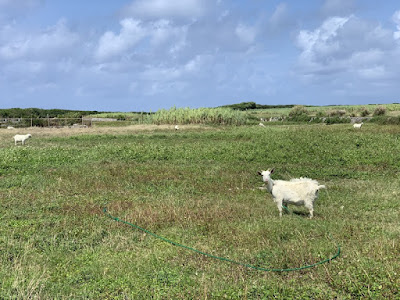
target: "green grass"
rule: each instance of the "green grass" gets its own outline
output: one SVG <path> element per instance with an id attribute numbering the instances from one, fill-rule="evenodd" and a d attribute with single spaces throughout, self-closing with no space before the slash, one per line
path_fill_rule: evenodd
<path id="1" fill-rule="evenodd" d="M 210 124 L 225 125 L 241 125 L 246 124 L 248 118 L 244 112 L 226 108 L 197 108 L 197 109 L 173 107 L 169 109 L 161 109 L 156 112 L 151 114 L 129 113 L 108 113 L 93 115 L 91 117 L 95 117 L 115 118 L 126 121 L 121 123 L 130 125 L 131 123 L 142 124 L 205 124 L 212 125 Z M 102 122 L 96 122 L 97 126 Z M 114 126 L 117 124 L 111 124 L 107 122 L 110 125 Z"/>
<path id="2" fill-rule="evenodd" d="M 342 110 L 346 110 L 346 116 L 352 115 L 356 116 L 360 116 L 361 110 L 365 107 L 370 113 L 369 117 L 373 115 L 374 111 L 377 107 L 385 107 L 387 116 L 398 116 L 400 109 L 400 104 L 396 103 L 391 104 L 381 104 L 359 105 L 343 105 L 321 106 L 306 106 L 307 113 L 311 116 L 315 116 L 319 114 L 326 114 L 331 111 Z M 280 117 L 283 116 L 287 117 L 292 109 L 293 108 L 273 108 L 269 109 L 258 109 L 249 112 L 258 118 Z"/>
<path id="3" fill-rule="evenodd" d="M 348 125 L 302 125 L 221 127 L 205 130 L 194 129 L 145 131 L 132 133 L 92 134 L 69 136 L 54 136 L 50 134 L 29 140 L 26 147 L 15 147 L 2 130 L 0 153 L 0 299 L 150 299 L 270 299 L 353 299 L 364 298 L 399 299 L 400 273 L 399 215 L 400 197 L 400 126 L 365 124 L 361 131 L 355 131 Z M 301 207 L 289 207 L 295 214 L 286 214 L 280 219 L 277 209 L 270 196 L 257 188 L 263 184 L 256 172 L 269 167 L 276 167 L 275 179 L 287 179 L 300 176 L 311 177 L 326 185 L 315 206 L 315 219 L 307 220 L 307 210 Z M 343 247 L 339 259 L 312 269 L 284 273 L 262 272 L 209 258 L 164 242 L 131 227 L 114 221 L 104 215 L 102 209 L 106 203 L 111 214 L 169 239 L 211 254 L 267 268 L 291 268 L 313 263 L 332 256 L 337 250 L 328 233 Z"/>
<path id="4" fill-rule="evenodd" d="M 221 107 L 217 108 L 200 108 L 196 109 L 186 108 L 179 108 L 173 107 L 167 110 L 163 109 L 151 114 L 145 113 L 124 113 L 120 112 L 112 113 L 102 113 L 89 116 L 93 117 L 114 118 L 119 120 L 114 122 L 94 121 L 90 124 L 93 126 L 112 126 L 119 127 L 140 124 L 195 124 L 218 125 L 254 125 L 259 123 L 261 118 L 268 120 L 269 118 L 274 117 L 285 118 L 285 124 L 298 123 L 304 123 L 309 122 L 312 117 L 314 123 L 325 123 L 329 124 L 340 123 L 350 123 L 349 117 L 375 117 L 374 121 L 381 124 L 386 124 L 399 125 L 398 119 L 400 112 L 400 104 L 394 103 L 392 104 L 349 105 L 325 106 L 299 106 L 304 108 L 304 113 L 295 115 L 292 114 L 296 107 L 283 107 L 263 109 L 251 109 L 244 111 Z M 384 115 L 376 118 L 374 111 L 378 108 L 384 109 Z M 320 119 L 328 117 L 324 122 Z M 283 122 L 273 122 L 278 125 Z"/>

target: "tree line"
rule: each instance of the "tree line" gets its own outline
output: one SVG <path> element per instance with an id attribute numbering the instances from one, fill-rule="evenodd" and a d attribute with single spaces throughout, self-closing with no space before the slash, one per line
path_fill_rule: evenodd
<path id="1" fill-rule="evenodd" d="M 295 106 L 293 105 L 264 105 L 258 104 L 254 102 L 240 102 L 242 103 L 227 105 L 222 106 L 220 107 L 226 108 L 230 108 L 236 110 L 243 110 L 262 109 L 281 108 L 291 108 Z"/>
<path id="2" fill-rule="evenodd" d="M 103 113 L 113 113 L 111 112 L 89 111 L 74 110 L 54 109 L 25 108 L 11 108 L 7 109 L 0 109 L 0 118 L 65 118 L 79 118 L 83 116 L 92 115 Z M 295 105 L 265 105 L 257 104 L 254 102 L 242 102 L 242 103 L 220 106 L 222 108 L 230 108 L 234 110 L 243 110 L 241 111 L 256 109 L 283 108 L 291 108 Z"/>
<path id="3" fill-rule="evenodd" d="M 8 109 L 0 109 L 0 117 L 3 118 L 79 118 L 83 116 L 100 113 L 97 111 L 84 111 L 74 110 L 52 109 L 26 108 L 24 109 L 20 108 L 12 108 Z"/>

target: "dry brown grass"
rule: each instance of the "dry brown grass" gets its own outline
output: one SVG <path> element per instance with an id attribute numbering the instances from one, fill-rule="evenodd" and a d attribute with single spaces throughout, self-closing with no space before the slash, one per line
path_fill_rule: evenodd
<path id="1" fill-rule="evenodd" d="M 33 139 L 40 137 L 64 137 L 84 135 L 91 135 L 106 134 L 119 135 L 143 133 L 148 133 L 160 131 L 175 131 L 174 125 L 152 125 L 140 124 L 142 125 L 118 126 L 116 127 L 96 126 L 85 128 L 71 128 L 67 127 L 57 128 L 37 127 L 17 128 L 12 130 L 4 129 L 0 129 L 0 145 L 6 145 L 13 144 L 13 136 L 17 134 L 24 134 L 31 133 Z M 180 125 L 179 131 L 196 130 L 207 130 L 212 129 L 212 127 L 201 125 Z M 27 144 L 28 145 L 30 141 L 28 139 Z"/>

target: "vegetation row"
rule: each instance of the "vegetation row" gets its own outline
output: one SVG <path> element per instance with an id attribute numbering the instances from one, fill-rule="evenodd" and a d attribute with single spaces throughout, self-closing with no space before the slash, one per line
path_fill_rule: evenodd
<path id="1" fill-rule="evenodd" d="M 181 108 L 173 107 L 169 109 L 161 109 L 153 113 L 144 112 L 140 113 L 136 112 L 125 113 L 119 112 L 114 113 L 110 112 L 80 111 L 57 110 L 25 109 L 0 109 L 0 119 L 3 127 L 7 125 L 7 118 L 20 118 L 18 126 L 67 126 L 76 123 L 84 117 L 88 120 L 92 118 L 110 118 L 120 121 L 125 121 L 131 124 L 202 124 L 235 125 L 256 124 L 268 121 L 278 121 L 302 123 L 321 123 L 332 124 L 359 121 L 363 118 L 379 124 L 400 124 L 400 104 L 371 105 L 361 106 L 329 106 L 323 107 L 295 105 L 268 106 L 256 105 L 253 101 L 240 104 L 214 108 Z"/>

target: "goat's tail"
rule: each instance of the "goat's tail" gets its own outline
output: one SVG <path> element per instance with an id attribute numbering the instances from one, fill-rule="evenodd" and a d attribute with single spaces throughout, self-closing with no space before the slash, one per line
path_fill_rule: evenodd
<path id="1" fill-rule="evenodd" d="M 326 186 L 324 185 L 319 185 L 318 187 L 318 191 L 320 189 L 326 189 Z"/>

